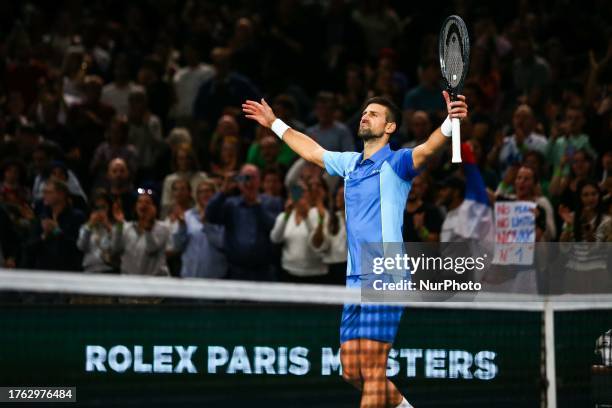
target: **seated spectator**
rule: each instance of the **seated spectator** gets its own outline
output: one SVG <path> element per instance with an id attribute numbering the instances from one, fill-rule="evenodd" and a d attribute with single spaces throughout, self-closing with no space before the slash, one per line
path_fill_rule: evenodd
<path id="1" fill-rule="evenodd" d="M 157 208 L 151 190 L 139 188 L 135 208 L 136 220 L 126 222 L 122 207 L 117 203 L 113 203 L 113 216 L 116 222 L 112 234 L 112 252 L 120 256 L 120 274 L 136 275 L 169 276 L 165 251 L 169 237 L 169 230 L 166 224 L 157 220 Z"/>
<path id="2" fill-rule="evenodd" d="M 557 199 L 560 203 L 573 210 L 576 206 L 577 193 L 577 187 L 580 182 L 591 178 L 592 175 L 593 163 L 592 159 L 585 150 L 578 150 L 569 161 L 569 166 L 566 166 L 566 158 L 563 158 L 561 164 L 566 170 L 560 172 L 556 171 L 550 183 L 549 190 L 552 197 Z"/>
<path id="3" fill-rule="evenodd" d="M 181 267 L 180 276 L 184 278 L 190 277 L 207 278 L 224 278 L 227 273 L 227 261 L 224 252 L 224 226 L 212 224 L 207 221 L 206 210 L 208 203 L 216 190 L 215 184 L 207 179 L 199 183 L 196 188 L 196 205 L 178 217 L 179 227 L 173 236 L 175 250 L 181 253 Z"/>
<path id="4" fill-rule="evenodd" d="M 196 187 L 201 182 L 207 178 L 207 173 L 200 171 L 198 161 L 195 153 L 190 145 L 186 144 L 182 144 L 175 149 L 173 157 L 172 167 L 175 172 L 165 177 L 163 182 L 161 204 L 163 214 L 168 214 L 172 204 L 172 184 L 178 179 L 187 179 L 190 186 L 190 190 L 196 192 Z"/>
<path id="5" fill-rule="evenodd" d="M 162 218 L 170 217 L 174 220 L 177 219 L 179 214 L 182 214 L 192 207 L 194 201 L 190 183 L 189 180 L 182 178 L 176 178 L 171 185 L 172 197 L 168 207 L 166 209 L 162 209 Z"/>
<path id="6" fill-rule="evenodd" d="M 52 179 L 45 186 L 43 192 L 43 208 L 33 234 L 33 238 L 26 250 L 26 258 L 25 267 L 30 269 L 69 270 L 77 271 L 81 269 L 81 255 L 76 246 L 80 226 L 85 222 L 86 218 L 82 212 L 71 207 L 69 200 L 69 188 L 63 181 Z"/>
<path id="7" fill-rule="evenodd" d="M 561 246 L 562 251 L 567 252 L 567 269 L 564 277 L 565 285 L 565 292 L 574 293 L 589 293 L 608 292 L 611 280 L 608 265 L 609 254 L 599 245 L 595 245 L 596 242 L 612 242 L 612 218 L 604 212 L 602 204 L 602 195 L 597 182 L 590 180 L 582 180 L 577 187 L 578 200 L 576 208 L 573 212 L 566 206 L 560 205 L 559 214 L 563 221 L 562 232 L 559 238 L 561 242 L 590 243 L 581 245 L 575 244 L 568 247 Z"/>
<path id="8" fill-rule="evenodd" d="M 231 175 L 235 174 L 240 167 L 241 162 L 240 159 L 240 143 L 237 137 L 230 136 L 224 138 L 221 144 L 221 148 L 217 158 L 213 160 L 210 166 L 210 171 L 212 175 L 219 177 L 223 179 Z"/>
<path id="9" fill-rule="evenodd" d="M 355 151 L 354 139 L 349 129 L 343 124 L 335 120 L 334 113 L 336 108 L 334 95 L 329 92 L 319 92 L 316 99 L 314 113 L 317 119 L 317 124 L 307 129 L 306 133 L 326 150 L 343 152 L 350 151 Z"/>
<path id="10" fill-rule="evenodd" d="M 403 227 L 403 238 L 405 242 L 439 242 L 440 234 L 443 218 L 439 208 L 426 199 L 427 192 L 429 188 L 429 182 L 425 175 L 421 174 L 413 179 L 413 180 L 404 214 Z"/>
<path id="11" fill-rule="evenodd" d="M 135 219 L 134 211 L 136 200 L 132 185 L 131 174 L 125 160 L 118 158 L 114 158 L 108 165 L 108 169 L 106 179 L 106 184 L 114 206 L 117 202 L 121 208 L 126 220 L 130 221 Z"/>
<path id="12" fill-rule="evenodd" d="M 278 197 L 282 199 L 285 195 L 283 183 L 283 173 L 279 169 L 275 167 L 271 167 L 263 171 L 263 175 L 262 186 L 263 193 L 273 197 Z"/>
<path id="13" fill-rule="evenodd" d="M 527 104 L 518 106 L 513 115 L 513 122 L 514 134 L 504 138 L 499 154 L 499 161 L 500 169 L 503 173 L 509 165 L 522 162 L 525 154 L 529 151 L 535 151 L 545 154 L 548 142 L 545 136 L 535 132 L 536 122 L 532 109 Z"/>
<path id="14" fill-rule="evenodd" d="M 40 188 L 44 191 L 46 184 L 53 180 L 58 180 L 66 183 L 69 189 L 69 200 L 72 206 L 84 213 L 88 212 L 87 198 L 79 182 L 76 177 L 70 178 L 69 171 L 63 162 L 55 161 L 50 164 L 48 173 L 45 178 L 40 184 Z M 41 199 L 35 201 L 36 208 L 43 199 Z"/>
<path id="15" fill-rule="evenodd" d="M 417 110 L 412 114 L 408 129 L 407 141 L 401 146 L 403 147 L 412 148 L 417 146 L 426 141 L 432 130 L 432 125 L 429 116 L 425 111 Z"/>
<path id="16" fill-rule="evenodd" d="M 26 167 L 23 161 L 16 159 L 6 159 L 0 166 L 0 188 L 3 195 L 11 194 L 15 195 L 15 199 L 20 202 L 27 203 L 30 201 L 31 193 L 26 185 Z"/>
<path id="17" fill-rule="evenodd" d="M 601 200 L 602 196 L 600 188 L 596 182 L 589 180 L 582 180 L 577 187 L 576 193 L 578 198 L 576 209 L 573 213 L 566 205 L 559 205 L 559 214 L 564 222 L 560 239 L 560 241 L 567 242 L 612 242 L 612 219 L 602 211 Z"/>
<path id="18" fill-rule="evenodd" d="M 125 116 L 115 116 L 110 125 L 107 135 L 107 140 L 97 147 L 90 165 L 90 171 L 94 186 L 101 186 L 107 171 L 108 163 L 114 158 L 122 158 L 128 166 L 132 175 L 136 170 L 138 154 L 135 146 L 128 143 L 128 136 L 129 126 Z"/>
<path id="19" fill-rule="evenodd" d="M 340 185 L 335 195 L 330 198 L 330 207 L 328 213 L 323 222 L 319 222 L 310 236 L 309 241 L 311 248 L 321 256 L 323 263 L 327 265 L 328 269 L 328 279 L 325 281 L 332 284 L 345 285 L 346 281 L 347 265 L 347 240 L 345 218 L 344 185 Z"/>
<path id="20" fill-rule="evenodd" d="M 290 192 L 290 196 L 285 205 L 285 211 L 277 216 L 274 226 L 270 234 L 270 238 L 273 243 L 282 244 L 281 264 L 283 269 L 282 280 L 290 282 L 319 283 L 324 282 L 324 277 L 328 272 L 328 266 L 323 263 L 321 255 L 314 251 L 309 244 L 311 236 L 318 224 L 322 224 L 327 215 L 324 203 L 326 190 L 322 188 L 324 182 L 320 181 L 318 187 L 302 185 L 302 187 L 296 186 Z M 313 201 L 317 201 L 313 207 Z"/>
<path id="21" fill-rule="evenodd" d="M 118 265 L 112 254 L 111 248 L 112 218 L 110 197 L 104 189 L 97 189 L 92 196 L 92 210 L 90 214 L 89 220 L 80 227 L 77 243 L 77 247 L 83 254 L 83 271 L 87 273 L 109 273 L 114 272 Z"/>
<path id="22" fill-rule="evenodd" d="M 250 146 L 247 153 L 247 162 L 255 165 L 261 170 L 270 166 L 279 165 L 286 169 L 291 165 L 297 156 L 290 148 L 268 129 L 258 126 L 256 133 L 256 139 Z"/>
<path id="23" fill-rule="evenodd" d="M 240 139 L 240 127 L 235 117 L 229 114 L 224 114 L 218 119 L 217 124 L 207 144 L 205 139 L 202 147 L 201 145 L 201 156 L 207 157 L 218 157 L 224 140 L 227 138 L 236 138 Z"/>
<path id="24" fill-rule="evenodd" d="M 256 280 L 276 280 L 277 276 L 274 261 L 274 247 L 270 240 L 270 234 L 276 217 L 282 210 L 282 200 L 278 198 L 259 193 L 261 180 L 259 170 L 253 165 L 247 164 L 242 167 L 237 181 L 229 175 L 225 179 L 221 191 L 213 196 L 206 209 L 207 219 L 212 223 L 225 226 L 225 238 L 224 247 L 229 263 L 229 277 L 233 279 Z M 235 195 L 237 186 L 240 195 Z"/>

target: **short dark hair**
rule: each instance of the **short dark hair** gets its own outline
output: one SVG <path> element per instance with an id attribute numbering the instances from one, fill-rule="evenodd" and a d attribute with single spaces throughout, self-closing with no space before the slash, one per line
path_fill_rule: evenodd
<path id="1" fill-rule="evenodd" d="M 392 100 L 386 97 L 382 96 L 378 96 L 367 99 L 362 106 L 361 112 L 363 112 L 369 104 L 378 104 L 384 106 L 387 110 L 386 118 L 387 122 L 396 124 L 396 131 L 400 129 L 401 123 L 401 118 L 402 118 L 400 109 L 397 106 Z"/>

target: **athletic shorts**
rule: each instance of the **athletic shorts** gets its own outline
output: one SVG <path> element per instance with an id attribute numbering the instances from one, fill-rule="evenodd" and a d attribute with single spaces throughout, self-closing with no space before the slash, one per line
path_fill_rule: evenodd
<path id="1" fill-rule="evenodd" d="M 344 305 L 340 329 L 340 342 L 343 343 L 349 340 L 362 338 L 384 342 L 392 343 L 396 336 L 404 307 L 402 306 L 368 304 L 349 304 Z M 374 278 L 376 278 L 362 275 L 358 276 L 347 276 L 347 287 L 351 287 L 356 288 Z"/>

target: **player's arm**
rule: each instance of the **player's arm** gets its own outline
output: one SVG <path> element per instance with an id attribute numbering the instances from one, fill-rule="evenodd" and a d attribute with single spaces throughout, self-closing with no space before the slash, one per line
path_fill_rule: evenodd
<path id="1" fill-rule="evenodd" d="M 457 101 L 451 102 L 449 94 L 445 91 L 442 92 L 447 106 L 448 116 L 444 123 L 432 133 L 426 141 L 413 149 L 412 157 L 413 159 L 413 166 L 417 168 L 421 167 L 429 158 L 443 148 L 451 136 L 451 118 L 457 118 L 462 119 L 468 116 L 468 107 L 465 101 L 465 96 L 459 94 Z"/>
<path id="2" fill-rule="evenodd" d="M 279 122 L 279 129 L 272 129 L 290 148 L 307 161 L 314 163 L 321 167 L 324 167 L 323 159 L 324 149 L 310 137 L 300 132 L 288 127 L 281 122 Z M 242 105 L 243 111 L 246 117 L 255 121 L 267 128 L 271 128 L 277 118 L 269 105 L 262 98 L 261 103 L 254 101 L 248 100 Z"/>

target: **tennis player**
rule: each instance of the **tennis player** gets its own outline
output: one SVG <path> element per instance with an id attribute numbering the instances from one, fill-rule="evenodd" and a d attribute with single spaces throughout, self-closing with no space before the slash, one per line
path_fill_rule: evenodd
<path id="1" fill-rule="evenodd" d="M 440 128 L 436 129 L 424 143 L 412 149 L 391 150 L 388 142 L 391 135 L 399 128 L 401 111 L 388 98 L 375 97 L 366 101 L 363 108 L 358 135 L 364 142 L 364 152 L 338 152 L 326 151 L 310 137 L 291 128 L 276 116 L 264 99 L 259 102 L 247 100 L 242 106 L 246 117 L 271 130 L 299 155 L 306 160 L 326 169 L 330 175 L 344 177 L 345 193 L 346 223 L 348 247 L 347 287 L 360 287 L 368 268 L 361 265 L 360 252 L 363 245 L 375 242 L 402 242 L 403 213 L 413 178 L 432 155 L 445 147 L 452 134 L 451 118 L 466 118 L 468 109 L 464 96 L 459 96 L 457 101 L 451 102 L 447 92 L 443 93 L 449 115 Z M 412 407 L 386 376 L 387 358 L 396 334 L 403 309 L 401 306 L 385 305 L 352 304 L 344 306 L 340 331 L 342 372 L 344 379 L 362 391 L 361 408 Z"/>

